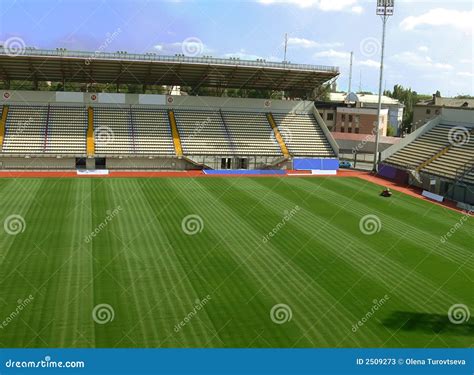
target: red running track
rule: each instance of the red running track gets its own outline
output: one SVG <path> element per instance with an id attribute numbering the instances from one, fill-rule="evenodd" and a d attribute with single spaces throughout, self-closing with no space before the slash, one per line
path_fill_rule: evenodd
<path id="1" fill-rule="evenodd" d="M 0 178 L 149 178 L 172 177 L 179 177 L 183 178 L 196 177 L 210 178 L 221 177 L 231 178 L 242 177 L 268 177 L 273 178 L 277 177 L 281 178 L 288 177 L 288 174 L 294 173 L 300 176 L 309 178 L 328 177 L 328 176 L 314 175 L 309 172 L 305 173 L 301 171 L 288 171 L 287 175 L 207 175 L 198 169 L 194 171 L 113 171 L 106 175 L 78 175 L 76 171 L 0 171 Z M 393 190 L 406 194 L 455 211 L 465 213 L 463 210 L 456 207 L 456 203 L 448 200 L 441 203 L 430 200 L 421 195 L 422 189 L 407 185 L 401 185 L 395 182 L 374 175 L 370 172 L 351 170 L 339 170 L 337 176 L 330 176 L 332 178 L 356 177 L 384 187 L 388 187 Z"/>

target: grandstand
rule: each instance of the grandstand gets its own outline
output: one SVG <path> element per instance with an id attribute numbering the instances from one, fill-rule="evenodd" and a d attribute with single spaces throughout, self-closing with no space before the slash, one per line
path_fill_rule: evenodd
<path id="1" fill-rule="evenodd" d="M 83 104 L 62 102 L 63 93 L 30 92 L 28 101 L 22 100 L 25 93 L 8 92 L 8 100 L 3 100 L 4 126 L 4 136 L 0 157 L 4 168 L 35 168 L 34 158 L 52 157 L 51 164 L 40 164 L 40 168 L 58 169 L 83 167 L 81 160 L 88 158 L 90 168 L 95 168 L 94 159 L 102 159 L 101 164 L 109 168 L 130 168 L 130 163 L 123 160 L 133 157 L 135 168 L 155 168 L 148 161 L 161 158 L 180 159 L 185 162 L 171 167 L 175 169 L 211 168 L 216 169 L 249 169 L 268 168 L 284 162 L 283 168 L 291 168 L 292 158 L 337 158 L 337 147 L 324 123 L 316 118 L 314 105 L 308 101 L 281 101 L 153 95 L 163 104 L 150 105 L 140 104 L 141 94 L 107 94 L 106 98 L 98 94 L 83 94 Z M 104 98 L 110 103 L 92 103 L 94 98 Z M 108 158 L 117 160 L 107 164 Z M 25 160 L 22 167 L 21 158 Z"/>
<path id="2" fill-rule="evenodd" d="M 69 51 L 61 49 L 54 51 L 29 48 L 14 57 L 0 47 L 1 77 L 9 87 L 11 80 L 30 79 L 36 88 L 39 81 L 58 82 L 103 83 L 117 84 L 117 93 L 16 91 L 7 89 L 2 92 L 2 108 L 0 164 L 3 169 L 53 169 L 96 168 L 119 169 L 293 169 L 293 160 L 299 158 L 337 158 L 338 148 L 311 101 L 297 101 L 161 95 L 145 94 L 147 85 L 188 85 L 192 87 L 243 88 L 285 90 L 306 96 L 323 83 L 339 74 L 338 68 L 334 67 L 233 59 L 219 59 L 208 57 L 164 56 L 150 54 L 96 53 Z M 119 84 L 143 84 L 143 94 L 119 94 Z M 26 74 L 31 68 L 35 71 L 34 75 Z M 122 68 L 126 61 L 127 69 Z"/>
<path id="3" fill-rule="evenodd" d="M 425 125 L 400 142 L 382 153 L 382 161 L 384 165 L 407 171 L 406 177 L 408 182 L 440 195 L 445 196 L 460 202 L 474 204 L 474 192 L 472 187 L 474 183 L 474 112 L 470 110 L 458 110 L 444 109 L 442 114 Z"/>

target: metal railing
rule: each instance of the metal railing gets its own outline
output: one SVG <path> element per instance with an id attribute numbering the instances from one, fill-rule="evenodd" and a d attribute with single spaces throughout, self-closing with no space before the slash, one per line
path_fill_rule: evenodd
<path id="1" fill-rule="evenodd" d="M 177 63 L 202 64 L 210 64 L 236 66 L 242 66 L 268 68 L 303 70 L 318 72 L 328 72 L 339 73 L 339 67 L 331 66 L 304 64 L 295 64 L 288 62 L 269 62 L 264 60 L 254 61 L 235 58 L 230 59 L 210 57 L 193 57 L 182 55 L 168 56 L 151 53 L 141 54 L 127 53 L 121 52 L 113 53 L 98 51 L 93 52 L 81 51 L 71 51 L 62 49 L 54 50 L 38 49 L 27 47 L 20 51 L 12 52 L 0 45 L 0 55 L 14 56 L 43 57 L 83 58 L 90 61 L 97 60 L 114 60 L 164 62 Z"/>

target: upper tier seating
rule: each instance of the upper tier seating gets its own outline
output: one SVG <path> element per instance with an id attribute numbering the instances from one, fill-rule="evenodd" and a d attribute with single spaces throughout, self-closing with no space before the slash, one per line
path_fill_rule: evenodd
<path id="1" fill-rule="evenodd" d="M 231 142 L 234 146 L 235 154 L 241 156 L 282 156 L 282 152 L 278 143 L 273 136 L 273 131 L 264 113 L 223 111 L 222 113 L 225 125 Z"/>
<path id="2" fill-rule="evenodd" d="M 7 118 L 2 152 L 7 153 L 27 153 L 32 154 L 44 152 L 46 123 L 48 108 L 47 106 L 10 106 Z"/>
<path id="3" fill-rule="evenodd" d="M 217 111 L 200 111 L 174 110 L 175 116 L 183 150 L 185 155 L 233 155 L 234 151 L 233 146 L 229 139 L 225 126 L 222 120 L 221 114 Z"/>
<path id="4" fill-rule="evenodd" d="M 5 137 L 2 150 L 4 153 L 21 154 L 84 154 L 86 147 L 85 143 L 87 127 L 87 113 L 85 107 L 41 106 L 21 106 L 11 105 L 9 109 L 6 126 Z"/>
<path id="5" fill-rule="evenodd" d="M 449 131 L 451 127 L 440 125 L 435 127 L 426 133 L 414 140 L 397 152 L 393 154 L 384 161 L 386 163 L 398 166 L 414 169 L 429 159 L 449 144 Z"/>
<path id="6" fill-rule="evenodd" d="M 116 154 L 132 154 L 134 151 L 134 145 L 132 141 L 131 116 L 129 108 L 109 107 L 96 107 L 94 110 L 94 125 L 95 147 L 95 153 L 99 155 Z"/>
<path id="7" fill-rule="evenodd" d="M 384 163 L 411 169 L 419 169 L 419 171 L 451 179 L 460 179 L 464 173 L 464 181 L 474 183 L 474 173 L 466 173 L 470 168 L 474 159 L 474 127 L 466 127 L 464 141 L 458 144 L 451 139 L 450 132 L 454 125 L 440 124 L 422 135 L 386 159 L 385 158 Z"/>
<path id="8" fill-rule="evenodd" d="M 167 155 L 174 156 L 175 152 L 168 119 L 168 112 L 164 110 L 149 108 L 132 108 L 133 137 L 134 151 L 137 154 Z"/>
<path id="9" fill-rule="evenodd" d="M 144 108 L 138 108 L 98 107 L 94 109 L 94 119 L 96 154 L 101 155 L 126 154 L 167 155 L 174 156 L 174 148 L 166 110 L 143 107 Z"/>
<path id="10" fill-rule="evenodd" d="M 265 112 L 258 112 L 185 109 L 173 110 L 184 156 L 201 156 L 244 157 L 258 156 L 269 157 L 284 157 L 281 149 Z M 74 106 L 46 105 L 40 106 L 10 105 L 7 118 L 2 152 L 24 154 L 72 154 L 83 157 L 87 155 L 88 108 L 83 106 Z M 117 155 L 151 155 L 176 156 L 167 108 L 148 106 L 100 106 L 93 107 L 94 152 L 96 156 Z M 334 153 L 325 136 L 312 114 L 287 114 L 275 113 L 274 118 L 292 156 L 334 157 Z"/>
<path id="11" fill-rule="evenodd" d="M 51 106 L 48 119 L 46 148 L 44 153 L 61 154 L 86 154 L 87 119 L 87 111 L 85 107 L 75 107 Z"/>
<path id="12" fill-rule="evenodd" d="M 273 113 L 276 124 L 287 146 L 290 153 L 295 156 L 334 157 L 334 152 L 325 135 L 312 114 Z"/>
<path id="13" fill-rule="evenodd" d="M 454 179 L 460 177 L 464 170 L 465 166 L 472 165 L 472 161 L 474 156 L 474 128 L 472 128 L 471 135 L 465 139 L 468 141 L 465 143 L 461 142 L 457 144 L 450 145 L 449 149 L 443 154 L 436 159 L 429 163 L 423 168 L 420 170 L 422 171 Z"/>

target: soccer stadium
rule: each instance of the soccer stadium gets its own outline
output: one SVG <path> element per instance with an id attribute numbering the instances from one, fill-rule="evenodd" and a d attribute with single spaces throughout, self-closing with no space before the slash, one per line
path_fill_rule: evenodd
<path id="1" fill-rule="evenodd" d="M 343 136 L 326 123 L 329 118 L 317 105 L 312 93 L 340 78 L 339 66 L 202 56 L 54 49 L 4 46 L 0 47 L 1 110 L 0 125 L 0 312 L 0 348 L 471 348 L 474 328 L 470 315 L 474 308 L 473 292 L 474 116 L 472 108 L 445 108 L 417 129 L 374 152 L 375 168 L 342 168 L 347 150 L 358 148 L 370 152 L 375 146 L 374 132 L 363 136 L 350 114 Z M 208 88 L 222 92 L 232 89 L 284 92 L 280 98 L 262 98 L 196 95 L 177 92 L 148 93 L 150 86 Z M 116 85 L 116 92 L 88 90 L 41 90 L 45 81 L 83 85 Z M 121 92 L 120 85 L 139 85 L 141 92 Z M 29 81 L 27 90 L 13 86 L 14 81 Z"/>

